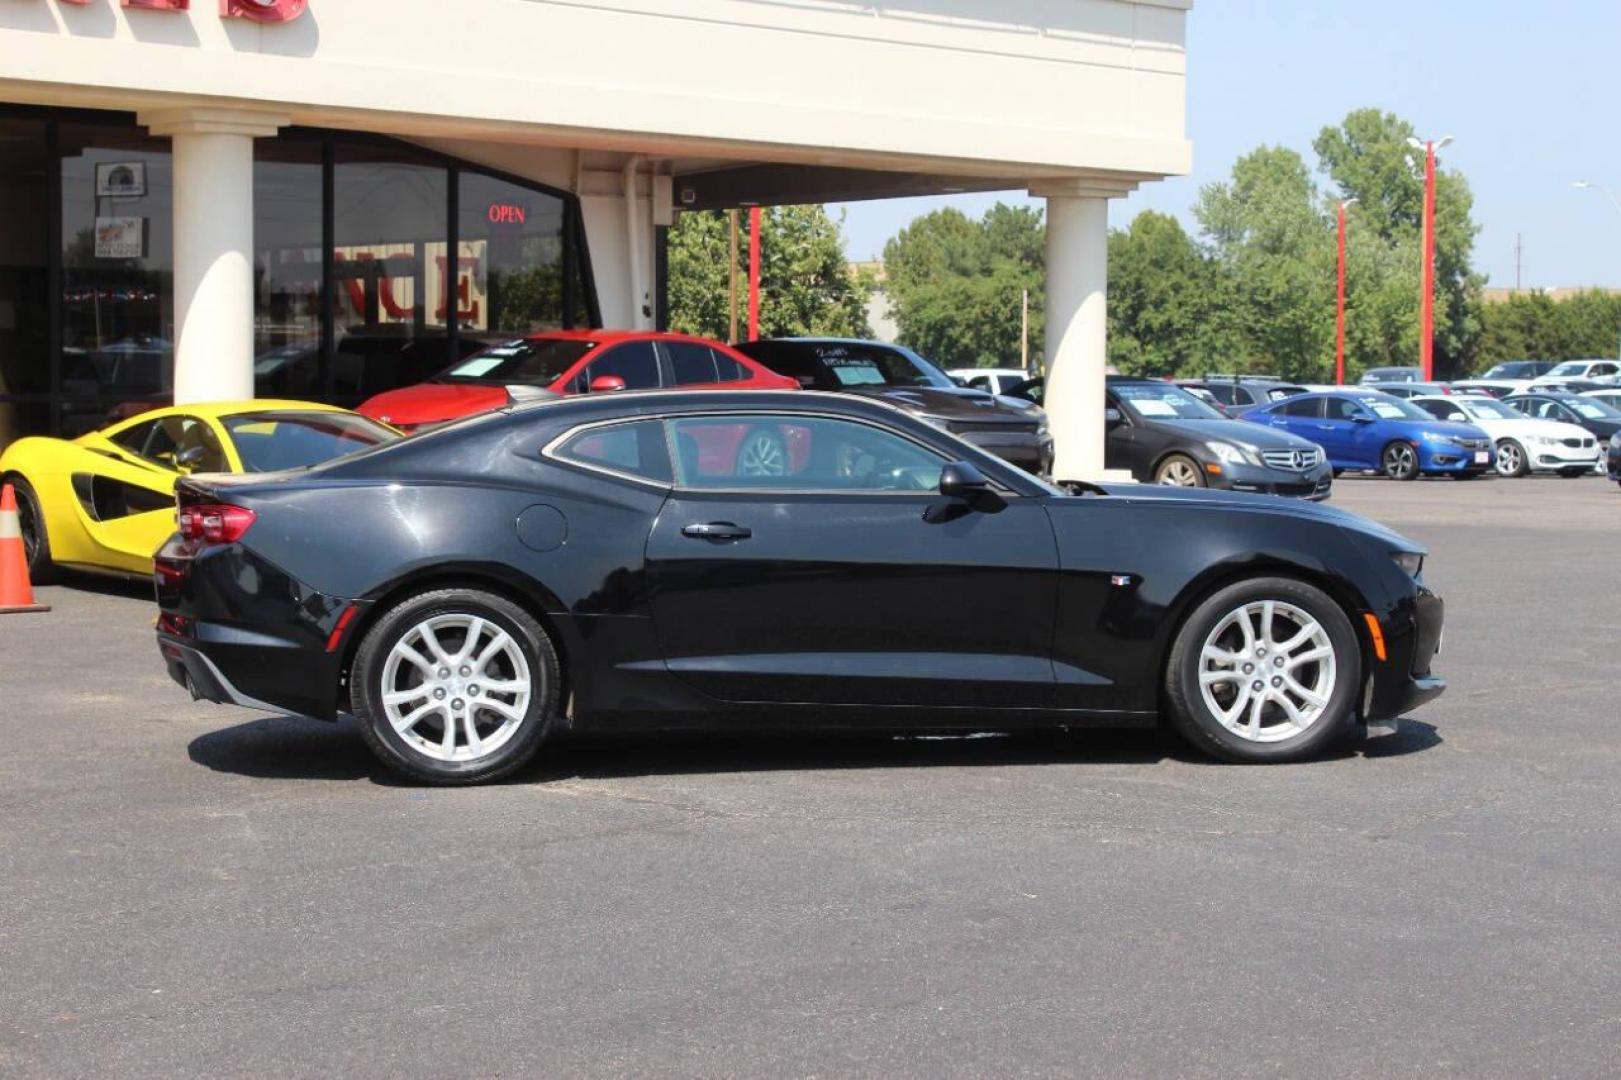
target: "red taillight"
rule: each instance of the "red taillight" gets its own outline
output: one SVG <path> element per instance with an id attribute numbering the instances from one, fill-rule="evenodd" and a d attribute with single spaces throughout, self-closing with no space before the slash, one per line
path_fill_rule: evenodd
<path id="1" fill-rule="evenodd" d="M 197 504 L 182 507 L 177 516 L 178 531 L 184 539 L 205 541 L 212 543 L 231 543 L 240 539 L 256 521 L 256 513 L 244 508 L 218 504 Z"/>

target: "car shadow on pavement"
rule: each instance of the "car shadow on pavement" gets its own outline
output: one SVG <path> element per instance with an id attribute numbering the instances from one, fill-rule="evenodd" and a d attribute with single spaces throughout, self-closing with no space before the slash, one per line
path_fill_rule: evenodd
<path id="1" fill-rule="evenodd" d="M 563 734 L 550 741 L 536 761 L 504 782 L 522 784 L 565 779 L 783 771 L 1063 765 L 1153 765 L 1171 761 L 1194 765 L 1216 765 L 1164 730 L 1089 729 L 1068 731 L 986 732 L 951 735 L 896 735 L 878 732 L 674 734 L 652 735 Z M 412 784 L 377 763 L 348 719 L 332 725 L 288 716 L 258 719 L 199 736 L 187 748 L 192 761 L 216 771 L 261 778 L 348 781 L 366 779 L 386 787 Z M 1398 733 L 1348 745 L 1323 760 L 1396 757 L 1432 749 L 1443 742 L 1434 725 L 1405 719 Z"/>

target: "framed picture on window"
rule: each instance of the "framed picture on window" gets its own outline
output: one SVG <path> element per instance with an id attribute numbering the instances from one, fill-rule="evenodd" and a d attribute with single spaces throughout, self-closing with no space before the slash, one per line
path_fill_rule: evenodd
<path id="1" fill-rule="evenodd" d="M 132 162 L 105 162 L 96 164 L 96 197 L 125 198 L 145 197 L 146 193 L 146 162 L 136 161 Z"/>

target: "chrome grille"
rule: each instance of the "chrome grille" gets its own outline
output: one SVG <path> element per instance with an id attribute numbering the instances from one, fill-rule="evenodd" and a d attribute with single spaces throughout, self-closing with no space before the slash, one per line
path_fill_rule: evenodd
<path id="1" fill-rule="evenodd" d="M 1266 450 L 1261 453 L 1262 460 L 1268 467 L 1292 471 L 1304 471 L 1316 466 L 1321 460 L 1321 451 L 1316 448 L 1296 450 Z"/>
<path id="2" fill-rule="evenodd" d="M 1591 438 L 1578 438 L 1572 437 L 1561 440 L 1564 446 L 1578 449 L 1591 448 L 1596 445 L 1595 440 Z"/>

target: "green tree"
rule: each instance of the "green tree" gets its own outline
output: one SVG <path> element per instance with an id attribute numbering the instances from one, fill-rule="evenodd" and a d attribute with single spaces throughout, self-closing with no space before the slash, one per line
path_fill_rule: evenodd
<path id="1" fill-rule="evenodd" d="M 1237 329 L 1231 366 L 1238 370 L 1267 371 L 1298 380 L 1320 379 L 1332 356 L 1335 252 L 1332 228 L 1321 206 L 1321 197 L 1300 154 L 1282 147 L 1262 147 L 1236 162 L 1231 181 L 1204 186 L 1194 210 L 1225 278 L 1224 296 Z"/>
<path id="2" fill-rule="evenodd" d="M 1616 355 L 1621 341 L 1621 298 L 1600 290 L 1591 290 L 1557 302 L 1544 293 L 1521 293 L 1499 303 L 1482 304 L 1480 311 L 1481 332 L 1476 367 L 1478 372 L 1505 360 L 1534 359 L 1554 361 Z"/>
<path id="3" fill-rule="evenodd" d="M 763 336 L 821 335 L 869 336 L 866 303 L 872 286 L 852 273 L 845 257 L 840 225 L 820 205 L 767 208 L 761 214 L 761 298 L 760 329 Z M 724 212 L 683 213 L 670 235 L 669 268 L 671 323 L 676 330 L 724 340 L 728 337 L 730 318 L 730 226 Z M 740 333 L 744 332 L 747 302 L 746 281 L 738 291 Z M 741 258 L 746 266 L 749 227 L 746 213 L 740 227 Z"/>
<path id="4" fill-rule="evenodd" d="M 943 367 L 1018 366 L 1024 294 L 1030 292 L 1031 354 L 1040 355 L 1043 324 L 1045 231 L 1040 210 L 998 204 L 977 221 L 950 207 L 916 219 L 888 242 L 884 252 L 887 290 L 901 341 Z"/>
<path id="5" fill-rule="evenodd" d="M 1420 266 L 1424 192 L 1423 155 L 1407 142 L 1415 134 L 1412 124 L 1392 114 L 1370 108 L 1351 112 L 1338 127 L 1325 127 L 1313 143 L 1322 170 L 1346 198 L 1357 198 L 1357 222 L 1393 248 L 1413 251 L 1412 263 Z M 1479 230 L 1472 219 L 1472 194 L 1465 178 L 1455 170 L 1438 169 L 1436 188 L 1436 376 L 1443 378 L 1469 371 L 1481 331 L 1479 294 L 1484 279 L 1472 271 L 1473 245 Z M 1421 283 L 1416 276 L 1412 283 L 1416 295 Z M 1409 356 L 1417 357 L 1416 330 L 1413 351 Z"/>
<path id="6" fill-rule="evenodd" d="M 1109 238 L 1108 273 L 1109 362 L 1124 374 L 1152 376 L 1196 375 L 1226 367 L 1239 339 L 1227 305 L 1228 277 L 1172 216 L 1145 210 L 1125 230 L 1112 231 Z"/>

